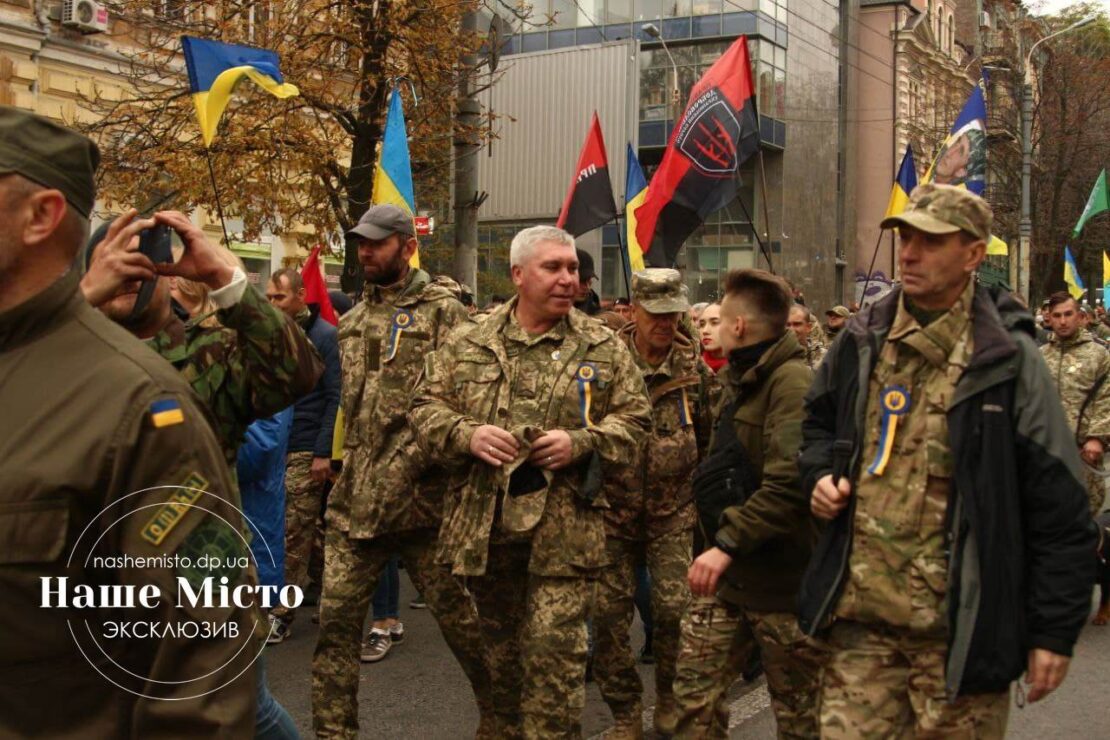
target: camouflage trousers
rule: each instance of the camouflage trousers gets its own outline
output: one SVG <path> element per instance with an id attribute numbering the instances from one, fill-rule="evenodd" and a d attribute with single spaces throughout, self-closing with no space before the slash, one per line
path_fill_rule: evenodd
<path id="1" fill-rule="evenodd" d="M 690 599 L 687 574 L 692 558 L 692 530 L 686 529 L 666 534 L 646 542 L 609 537 L 606 542 L 609 563 L 599 574 L 596 605 L 593 614 L 594 640 L 594 676 L 603 697 L 615 716 L 640 703 L 642 687 L 630 641 L 630 631 L 634 613 L 635 565 L 646 561 L 651 578 L 651 603 L 654 626 L 652 647 L 655 657 L 656 696 L 665 700 L 671 696 L 678 650 L 680 623 Z"/>
<path id="2" fill-rule="evenodd" d="M 1092 517 L 1097 516 L 1103 509 L 1103 504 L 1106 494 L 1106 484 L 1107 480 L 1085 464 L 1084 467 L 1085 482 L 1088 495 L 1090 509 Z"/>
<path id="3" fill-rule="evenodd" d="M 857 622 L 839 621 L 830 629 L 829 642 L 832 652 L 824 674 L 821 690 L 821 738 L 1003 738 L 1011 699 L 1006 692 L 962 697 L 951 703 L 947 699 L 945 683 L 946 640 L 935 636 L 925 637 L 887 628 L 874 628 Z"/>
<path id="4" fill-rule="evenodd" d="M 485 575 L 467 579 L 476 602 L 484 641 L 487 647 L 497 738 L 577 738 L 581 736 L 581 716 L 585 703 L 585 676 L 587 657 L 587 616 L 594 600 L 595 581 L 586 577 L 558 577 L 529 574 L 530 544 L 491 545 Z"/>
<path id="5" fill-rule="evenodd" d="M 310 451 L 292 452 L 287 455 L 285 480 L 286 494 L 285 529 L 285 584 L 297 586 L 303 589 L 308 587 L 310 562 L 314 549 L 322 547 L 322 530 L 321 513 L 325 484 L 311 480 L 310 472 L 314 454 Z M 271 614 L 288 624 L 294 621 L 295 611 L 279 605 L 271 610 Z"/>
<path id="6" fill-rule="evenodd" d="M 428 529 L 389 534 L 370 540 L 351 539 L 343 532 L 330 527 L 326 532 L 324 578 L 321 602 L 319 635 L 312 664 L 312 704 L 314 729 L 319 738 L 356 738 L 358 734 L 358 693 L 360 669 L 360 645 L 368 608 L 382 571 L 392 555 L 400 555 L 414 584 L 424 598 L 446 641 L 470 682 L 484 723 L 492 716 L 488 671 L 474 604 L 458 579 L 451 575 L 448 567 L 435 562 L 436 531 Z"/>
<path id="7" fill-rule="evenodd" d="M 727 691 L 742 671 L 753 645 L 759 646 L 780 738 L 815 738 L 818 734 L 818 698 L 821 671 L 828 654 L 823 645 L 805 636 L 799 628 L 794 614 L 740 609 L 715 597 L 694 600 L 682 624 L 681 640 L 674 691 L 680 715 L 675 737 L 685 738 L 728 737 Z"/>

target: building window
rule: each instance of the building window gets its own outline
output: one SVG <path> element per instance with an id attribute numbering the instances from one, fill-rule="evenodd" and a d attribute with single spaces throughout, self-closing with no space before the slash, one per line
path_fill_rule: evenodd
<path id="1" fill-rule="evenodd" d="M 952 54 L 954 50 L 954 16 L 949 13 L 947 21 L 948 25 L 947 32 L 947 50 L 949 54 Z"/>

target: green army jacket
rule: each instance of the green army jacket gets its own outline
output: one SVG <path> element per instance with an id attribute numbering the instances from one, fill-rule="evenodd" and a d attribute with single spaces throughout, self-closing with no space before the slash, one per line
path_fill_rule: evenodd
<path id="1" fill-rule="evenodd" d="M 212 413 L 215 430 L 224 450 L 225 457 L 233 468 L 247 428 L 255 420 L 272 416 L 312 390 L 323 371 L 322 362 L 314 347 L 294 321 L 272 306 L 252 286 L 247 286 L 240 301 L 233 306 L 216 312 L 220 326 L 208 327 L 201 324 L 206 316 L 197 317 L 186 323 L 175 317 L 156 335 L 147 341 L 149 346 L 177 369 Z"/>
<path id="2" fill-rule="evenodd" d="M 205 411 L 175 370 L 136 339 L 86 303 L 73 270 L 46 290 L 0 315 L 0 595 L 0 737 L 136 737 L 251 736 L 254 724 L 255 684 L 249 666 L 257 651 L 252 634 L 252 609 L 194 609 L 176 607 L 177 576 L 199 586 L 198 571 L 185 567 L 185 558 L 239 556 L 247 552 L 236 532 L 244 526 L 239 511 L 232 506 L 234 483 Z M 155 586 L 162 596 L 153 608 L 42 608 L 42 578 L 69 578 L 69 591 L 82 586 Z M 151 623 L 172 631 L 202 620 L 237 631 L 238 639 L 192 639 L 183 632 L 160 638 L 105 639 L 99 623 L 103 620 Z M 250 579 L 248 568 L 220 568 L 232 588 Z M 91 642 L 85 624 L 94 630 L 104 655 Z M 82 654 L 99 657 L 96 671 Z M 153 566 L 124 559 L 155 558 Z"/>
<path id="3" fill-rule="evenodd" d="M 365 298 L 341 319 L 338 334 L 343 378 L 341 407 L 344 411 L 344 467 L 329 497 L 328 522 L 356 539 L 367 539 L 391 532 L 439 526 L 442 516 L 444 476 L 433 467 L 415 441 L 405 416 L 427 355 L 441 346 L 451 329 L 466 319 L 466 312 L 455 293 L 420 270 L 413 270 L 397 289 L 384 289 L 367 283 Z"/>
<path id="4" fill-rule="evenodd" d="M 1110 442 L 1110 354 L 1108 350 L 1096 341 L 1088 330 L 1080 329 L 1071 339 L 1063 340 L 1054 334 L 1049 342 L 1040 348 L 1062 403 L 1069 428 L 1075 433 L 1077 444 L 1082 445 L 1088 438 L 1099 438 L 1105 445 Z"/>
<path id="5" fill-rule="evenodd" d="M 801 489 L 796 459 L 802 438 L 803 400 L 813 380 L 813 372 L 806 366 L 804 352 L 793 332 L 787 331 L 775 344 L 768 348 L 755 366 L 739 377 L 730 364 L 716 376 L 725 384 L 715 417 L 738 397 L 742 399 L 732 419 L 736 433 L 759 474 L 759 487 L 744 504 L 726 509 L 716 538 L 717 545 L 734 557 L 718 594 L 723 600 L 759 611 L 793 611 L 795 596 L 818 533 L 809 510 L 809 495 Z"/>
<path id="6" fill-rule="evenodd" d="M 653 412 L 653 430 L 645 439 L 645 450 L 638 466 L 616 465 L 606 468 L 605 495 L 610 507 L 605 513 L 607 536 L 637 540 L 652 539 L 681 529 L 692 529 L 696 518 L 692 489 L 692 476 L 708 441 L 711 426 L 709 392 L 714 381 L 708 368 L 702 360 L 699 348 L 681 332 L 677 332 L 670 353 L 659 367 L 651 367 L 640 356 L 635 345 L 636 325 L 630 322 L 618 332 L 618 336 L 630 350 L 645 380 Z"/>
<path id="7" fill-rule="evenodd" d="M 574 309 L 565 319 L 567 331 L 547 374 L 526 380 L 529 387 L 541 395 L 540 406 L 547 409 L 541 429 L 568 429 L 572 442 L 572 454 L 577 463 L 555 472 L 546 490 L 539 521 L 531 532 L 530 574 L 576 577 L 605 565 L 604 495 L 587 502 L 577 495 L 583 480 L 584 467 L 593 452 L 600 457 L 602 468 L 635 460 L 651 427 L 651 410 L 641 374 L 627 348 L 610 329 Z M 490 538 L 505 480 L 504 473 L 472 458 L 468 444 L 475 429 L 482 424 L 504 425 L 512 416 L 513 399 L 509 379 L 515 378 L 514 359 L 508 356 L 503 333 L 517 302 L 516 297 L 480 322 L 470 321 L 460 326 L 429 360 L 409 418 L 421 446 L 435 459 L 450 467 L 453 474 L 440 535 L 440 558 L 459 575 L 482 575 L 486 570 Z M 584 428 L 580 400 L 583 375 L 590 377 L 590 425 Z"/>

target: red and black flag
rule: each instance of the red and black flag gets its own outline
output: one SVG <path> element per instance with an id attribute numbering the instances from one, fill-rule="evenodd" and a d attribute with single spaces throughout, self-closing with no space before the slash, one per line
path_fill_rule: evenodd
<path id="1" fill-rule="evenodd" d="M 646 200 L 635 212 L 637 223 L 636 234 L 640 245 L 651 245 L 645 261 L 654 266 L 671 267 L 683 243 L 708 216 L 728 204 L 736 196 L 739 165 L 759 149 L 758 125 L 746 36 L 741 36 L 693 87 L 686 110 L 675 128 L 660 165 L 651 181 Z"/>
<path id="2" fill-rule="evenodd" d="M 595 111 L 587 137 L 579 157 L 577 167 L 560 212 L 557 225 L 576 237 L 612 221 L 618 213 L 612 191 L 604 143 L 598 117 Z"/>

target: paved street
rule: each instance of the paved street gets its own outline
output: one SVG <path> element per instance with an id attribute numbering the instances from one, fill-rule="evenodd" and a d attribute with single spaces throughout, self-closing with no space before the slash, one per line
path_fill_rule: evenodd
<path id="1" fill-rule="evenodd" d="M 450 655 L 428 610 L 412 610 L 407 606 L 414 592 L 402 570 L 401 617 L 405 627 L 406 641 L 392 650 L 383 662 L 363 666 L 360 694 L 360 721 L 363 737 L 449 739 L 472 737 L 478 721 L 466 679 Z M 1011 711 L 1008 738 L 1042 740 L 1051 737 L 1091 738 L 1106 737 L 1105 677 L 1110 671 L 1110 627 L 1089 627 L 1083 632 L 1067 682 L 1059 692 L 1035 706 Z M 311 737 L 310 694 L 310 666 L 317 628 L 310 620 L 311 609 L 305 608 L 298 616 L 291 639 L 266 651 L 271 689 L 292 715 L 304 737 Z M 774 724 L 763 679 L 754 684 L 734 686 L 732 697 L 731 737 L 758 740 L 774 738 Z M 593 683 L 589 685 L 583 724 L 584 735 L 589 738 L 601 734 L 610 724 L 609 714 Z M 651 666 L 640 666 L 647 692 L 646 705 L 652 704 Z M 634 631 L 637 650 L 642 631 L 637 621 Z M 645 715 L 645 726 L 650 726 L 650 712 Z"/>

